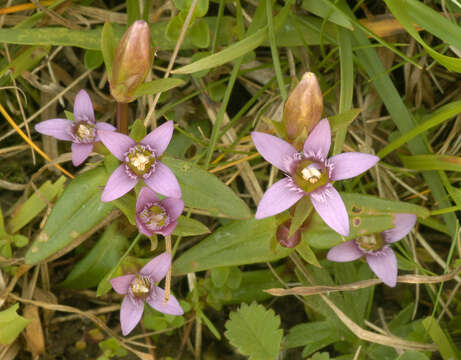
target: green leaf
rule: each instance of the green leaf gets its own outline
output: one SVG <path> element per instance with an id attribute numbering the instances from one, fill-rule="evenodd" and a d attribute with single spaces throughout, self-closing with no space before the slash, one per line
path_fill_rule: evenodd
<path id="1" fill-rule="evenodd" d="M 136 119 L 132 125 L 131 124 L 129 136 L 130 137 L 136 141 L 139 142 L 145 137 L 147 132 L 144 123 L 142 119 Z"/>
<path id="2" fill-rule="evenodd" d="M 22 52 L 9 63 L 0 70 L 0 78 L 5 75 L 8 71 L 12 71 L 12 76 L 15 80 L 19 76 L 25 71 L 28 71 L 32 69 L 46 56 L 47 56 L 51 46 L 35 46 L 29 48 Z"/>
<path id="3" fill-rule="evenodd" d="M 400 355 L 397 359 L 398 360 L 430 360 L 430 358 L 423 353 L 422 352 L 412 351 L 406 351 L 406 352 Z"/>
<path id="4" fill-rule="evenodd" d="M 128 244 L 128 240 L 126 236 L 119 228 L 120 224 L 118 222 L 114 222 L 106 229 L 96 244 L 87 255 L 74 266 L 71 272 L 59 286 L 68 288 L 79 289 L 87 289 L 96 286 L 111 269 L 115 266 L 122 255 Z"/>
<path id="5" fill-rule="evenodd" d="M 136 216 L 136 199 L 134 195 L 128 193 L 121 197 L 112 201 L 111 203 L 121 211 L 126 216 L 131 225 L 136 225 L 135 214 Z"/>
<path id="6" fill-rule="evenodd" d="M 145 95 L 151 95 L 167 91 L 173 88 L 184 85 L 185 81 L 181 79 L 177 78 L 167 78 L 165 79 L 160 79 L 145 83 L 141 84 L 136 90 L 134 94 L 137 97 Z"/>
<path id="7" fill-rule="evenodd" d="M 128 27 L 137 20 L 141 19 L 140 9 L 139 2 L 138 0 L 126 0 L 127 14 L 127 25 Z"/>
<path id="8" fill-rule="evenodd" d="M 162 162 L 169 167 L 178 179 L 182 192 L 182 197 L 187 207 L 210 211 L 211 215 L 238 219 L 250 218 L 251 214 L 246 204 L 231 190 L 216 177 L 198 166 L 188 161 L 179 160 L 166 156 L 162 158 Z"/>
<path id="9" fill-rule="evenodd" d="M 300 243 L 295 247 L 295 249 L 300 256 L 308 263 L 315 266 L 319 267 L 321 266 L 315 254 L 309 245 L 308 240 L 310 233 L 306 231 L 302 233 L 302 239 Z"/>
<path id="10" fill-rule="evenodd" d="M 204 225 L 200 222 L 194 219 L 188 218 L 184 216 L 180 216 L 178 219 L 178 224 L 174 231 L 173 230 L 173 235 L 182 236 L 195 236 L 210 233 L 210 230 Z"/>
<path id="11" fill-rule="evenodd" d="M 341 329 L 335 328 L 335 323 L 328 321 L 318 321 L 316 322 L 302 323 L 291 328 L 283 343 L 283 348 L 288 349 L 304 346 L 303 356 L 307 356 L 318 350 L 319 350 L 331 344 L 338 342 L 342 339 Z"/>
<path id="12" fill-rule="evenodd" d="M 228 278 L 230 273 L 230 268 L 228 267 L 218 267 L 211 270 L 211 279 L 214 285 L 219 288 L 223 287 L 227 281 Z"/>
<path id="13" fill-rule="evenodd" d="M 300 228 L 307 218 L 311 213 L 313 207 L 309 197 L 305 195 L 295 206 L 295 211 L 291 222 L 288 236 L 290 237 Z"/>
<path id="14" fill-rule="evenodd" d="M 0 311 L 0 344 L 5 345 L 11 344 L 19 335 L 31 320 L 25 318 L 17 314 L 17 311 L 20 305 L 16 303 L 9 308 L 3 311 Z"/>
<path id="15" fill-rule="evenodd" d="M 64 191 L 62 195 L 57 201 L 51 212 L 43 229 L 34 241 L 24 257 L 27 264 L 35 264 L 54 254 L 65 247 L 100 223 L 113 209 L 113 204 L 101 202 L 100 198 L 102 190 L 106 184 L 108 176 L 104 168 L 100 167 L 86 172 L 73 179 Z"/>
<path id="16" fill-rule="evenodd" d="M 236 59 L 255 49 L 263 43 L 267 36 L 267 27 L 264 27 L 253 34 L 238 42 L 231 45 L 219 52 L 173 71 L 173 73 L 180 74 L 189 74 L 219 66 Z"/>
<path id="17" fill-rule="evenodd" d="M 441 355 L 444 360 L 448 360 L 459 359 L 461 355 L 456 349 L 456 347 L 452 340 L 442 329 L 439 324 L 437 320 L 432 317 L 426 317 L 422 322 L 425 329 L 429 334 L 431 338 L 436 345 Z"/>
<path id="18" fill-rule="evenodd" d="M 174 262 L 173 271 L 174 275 L 179 275 L 225 266 L 232 266 L 277 260 L 288 255 L 293 249 L 284 248 L 277 244 L 275 248 L 271 248 L 271 240 L 274 236 L 276 229 L 276 220 L 272 217 L 261 220 L 254 219 L 241 221 L 234 221 L 228 225 L 221 227 L 209 236 L 196 245 L 189 249 L 184 253 Z"/>
<path id="19" fill-rule="evenodd" d="M 100 39 L 101 39 L 100 44 L 100 48 L 102 52 L 103 58 L 108 75 L 109 79 L 112 75 L 112 65 L 115 53 L 115 50 L 117 45 L 117 41 L 114 34 L 112 26 L 110 22 L 106 22 L 103 26 Z"/>
<path id="20" fill-rule="evenodd" d="M 405 167 L 409 169 L 418 170 L 442 170 L 457 171 L 461 171 L 461 157 L 452 156 L 446 155 L 416 155 L 412 156 L 401 156 L 402 161 Z"/>
<path id="21" fill-rule="evenodd" d="M 262 306 L 254 303 L 250 305 L 243 304 L 238 310 L 230 313 L 230 318 L 225 324 L 226 330 L 225 335 L 233 346 L 237 348 L 240 353 L 249 356 L 249 360 L 268 360 L 277 359 L 283 334 L 283 330 L 279 328 L 280 324 L 280 318 L 274 314 L 273 310 L 267 310 Z"/>
<path id="22" fill-rule="evenodd" d="M 62 175 L 54 184 L 50 181 L 46 181 L 31 197 L 18 208 L 15 211 L 11 217 L 11 220 L 8 224 L 8 229 L 10 233 L 14 233 L 18 231 L 38 215 L 62 190 L 66 178 Z"/>
<path id="23" fill-rule="evenodd" d="M 353 108 L 342 113 L 338 114 L 328 117 L 329 122 L 332 129 L 332 130 L 336 131 L 342 129 L 347 128 L 348 125 L 359 115 L 362 110 L 361 108 Z"/>
<path id="24" fill-rule="evenodd" d="M 332 8 L 322 1 L 315 1 L 303 0 L 301 7 L 309 12 L 325 19 L 331 22 L 348 29 L 352 31 L 353 27 L 349 18 L 339 11 Z"/>
<path id="25" fill-rule="evenodd" d="M 101 66 L 104 61 L 104 59 L 101 51 L 93 50 L 87 50 L 85 51 L 84 60 L 84 64 L 86 68 L 91 70 L 94 69 L 99 68 L 97 67 Z"/>

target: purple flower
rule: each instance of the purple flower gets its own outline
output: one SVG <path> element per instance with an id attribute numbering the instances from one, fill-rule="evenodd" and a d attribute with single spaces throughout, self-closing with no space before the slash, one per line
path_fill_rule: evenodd
<path id="1" fill-rule="evenodd" d="M 327 159 L 331 142 L 331 132 L 329 123 L 327 119 L 323 119 L 318 123 L 304 143 L 303 151 L 299 153 L 294 147 L 282 139 L 261 132 L 252 132 L 252 138 L 259 153 L 270 163 L 286 173 L 287 177 L 277 182 L 266 191 L 258 206 L 255 218 L 259 219 L 278 214 L 289 208 L 305 195 L 309 195 L 315 209 L 329 227 L 345 237 L 349 234 L 349 218 L 345 205 L 336 189 L 332 186 L 331 181 L 347 179 L 359 175 L 373 166 L 379 161 L 378 157 L 373 155 L 355 152 L 342 153 Z"/>
<path id="2" fill-rule="evenodd" d="M 120 133 L 107 131 L 101 131 L 98 133 L 101 140 L 104 144 L 114 156 L 123 162 L 111 175 L 101 196 L 101 201 L 106 202 L 114 200 L 122 196 L 135 187 L 138 181 L 142 178 L 147 186 L 158 193 L 170 197 L 177 198 L 181 198 L 181 191 L 177 179 L 168 167 L 159 161 L 159 157 L 164 153 L 171 139 L 174 127 L 172 121 L 168 121 L 148 134 L 138 143 L 126 135 Z"/>
<path id="3" fill-rule="evenodd" d="M 149 237 L 156 233 L 160 234 L 164 236 L 169 236 L 177 226 L 177 219 L 184 209 L 184 203 L 182 200 L 174 198 L 166 198 L 160 201 L 155 193 L 150 189 L 146 187 L 143 187 L 139 194 L 136 205 L 136 221 L 139 231 Z"/>
<path id="4" fill-rule="evenodd" d="M 390 246 L 390 244 L 398 241 L 407 235 L 416 223 L 416 215 L 412 214 L 401 214 L 395 214 L 394 221 L 394 228 L 390 229 L 378 234 L 369 235 L 345 242 L 330 249 L 327 255 L 328 260 L 338 262 L 346 262 L 355 260 L 363 256 L 365 256 L 369 266 L 379 279 L 392 288 L 396 285 L 397 277 L 397 261 L 394 253 Z"/>
<path id="5" fill-rule="evenodd" d="M 99 141 L 98 135 L 100 130 L 104 130 L 110 132 L 116 130 L 112 125 L 102 122 L 95 123 L 94 112 L 92 103 L 88 94 L 85 90 L 80 90 L 75 99 L 74 106 L 74 121 L 60 118 L 47 120 L 39 123 L 35 125 L 35 130 L 40 133 L 54 137 L 60 140 L 72 141 L 72 161 L 74 166 L 78 166 L 84 162 L 92 151 L 95 142 Z"/>
<path id="6" fill-rule="evenodd" d="M 137 274 L 129 274 L 114 278 L 110 280 L 112 286 L 117 293 L 125 296 L 121 305 L 120 318 L 122 332 L 124 336 L 128 335 L 140 321 L 144 310 L 144 301 L 157 311 L 167 314 L 176 315 L 183 315 L 183 310 L 175 297 L 171 295 L 168 301 L 164 305 L 164 289 L 154 285 L 165 277 L 169 269 L 171 261 L 171 254 L 165 252 L 149 261 Z"/>

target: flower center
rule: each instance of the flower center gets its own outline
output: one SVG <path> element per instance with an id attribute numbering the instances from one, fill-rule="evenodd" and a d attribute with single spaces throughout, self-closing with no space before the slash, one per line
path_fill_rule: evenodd
<path id="1" fill-rule="evenodd" d="M 367 235 L 363 236 L 355 240 L 359 247 L 364 251 L 368 253 L 372 253 L 380 251 L 386 244 L 381 234 L 375 234 L 371 235 Z"/>
<path id="2" fill-rule="evenodd" d="M 96 135 L 95 132 L 95 126 L 91 122 L 83 121 L 79 121 L 74 125 L 73 134 L 76 141 L 80 143 L 93 143 L 95 140 Z"/>
<path id="3" fill-rule="evenodd" d="M 150 291 L 151 287 L 151 283 L 149 279 L 149 278 L 137 275 L 136 279 L 132 282 L 130 286 L 133 293 L 137 298 L 144 299 L 147 297 Z"/>
<path id="4" fill-rule="evenodd" d="M 139 214 L 139 215 L 144 224 L 148 229 L 152 231 L 156 231 L 163 228 L 169 224 L 170 220 L 168 215 L 163 207 L 158 203 L 149 203 Z"/>
<path id="5" fill-rule="evenodd" d="M 307 193 L 311 192 L 324 185 L 327 184 L 329 179 L 327 170 L 324 164 L 308 159 L 300 161 L 297 165 L 293 178 L 297 185 L 303 190 Z"/>
<path id="6" fill-rule="evenodd" d="M 156 160 L 154 151 L 147 145 L 138 144 L 129 150 L 126 156 L 125 162 L 128 168 L 138 176 L 147 177 L 154 169 Z"/>

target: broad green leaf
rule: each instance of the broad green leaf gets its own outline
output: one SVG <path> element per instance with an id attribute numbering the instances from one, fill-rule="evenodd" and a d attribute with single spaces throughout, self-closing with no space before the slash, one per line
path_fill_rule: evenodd
<path id="1" fill-rule="evenodd" d="M 51 46 L 35 46 L 29 48 L 22 52 L 8 64 L 0 70 L 0 78 L 6 74 L 8 70 L 12 71 L 12 76 L 15 80 L 19 76 L 25 71 L 32 70 L 44 57 L 48 55 Z"/>
<path id="2" fill-rule="evenodd" d="M 422 322 L 425 329 L 429 334 L 431 338 L 436 345 L 441 355 L 444 360 L 448 360 L 459 359 L 461 355 L 459 351 L 457 350 L 455 345 L 449 335 L 444 332 L 437 321 L 432 317 L 426 317 Z"/>
<path id="3" fill-rule="evenodd" d="M 100 46 L 99 48 L 102 52 L 102 54 L 109 79 L 112 75 L 112 65 L 114 57 L 117 44 L 117 40 L 114 33 L 113 28 L 110 22 L 106 22 L 103 27 L 100 36 Z M 97 33 L 94 34 L 97 35 Z"/>
<path id="4" fill-rule="evenodd" d="M 114 207 L 113 204 L 101 202 L 100 197 L 103 189 L 107 181 L 108 176 L 104 168 L 100 167 L 86 172 L 78 176 L 70 182 L 54 206 L 48 218 L 44 227 L 27 252 L 25 256 L 26 263 L 31 264 L 35 264 L 54 254 L 65 247 L 100 223 L 111 211 Z"/>
<path id="5" fill-rule="evenodd" d="M 413 156 L 401 156 L 404 167 L 415 170 L 429 170 L 427 171 L 436 170 L 461 171 L 461 157 L 452 156 L 446 155 L 415 155 Z"/>
<path id="6" fill-rule="evenodd" d="M 68 288 L 79 289 L 86 289 L 95 287 L 112 268 L 117 265 L 118 261 L 122 255 L 128 244 L 128 240 L 125 234 L 120 229 L 120 223 L 114 222 L 106 229 L 101 237 L 96 244 L 86 256 L 75 265 L 70 273 L 66 278 L 59 286 Z"/>
<path id="7" fill-rule="evenodd" d="M 219 66 L 236 59 L 255 49 L 263 43 L 267 36 L 267 27 L 264 27 L 253 34 L 238 42 L 231 45 L 219 52 L 173 71 L 173 73 L 180 74 L 189 74 Z"/>
<path id="8" fill-rule="evenodd" d="M 62 190 L 66 179 L 63 175 L 54 184 L 50 181 L 46 181 L 34 194 L 12 214 L 10 222 L 8 224 L 8 229 L 10 233 L 14 233 L 18 231 L 38 215 Z"/>
<path id="9" fill-rule="evenodd" d="M 135 225 L 136 223 L 135 217 L 136 213 L 136 199 L 134 195 L 129 193 L 121 197 L 112 201 L 111 203 L 121 211 L 127 218 L 130 223 L 130 224 Z"/>
<path id="10" fill-rule="evenodd" d="M 410 10 L 407 4 L 407 0 L 384 0 L 386 4 L 392 13 L 399 22 L 412 37 L 421 45 L 422 45 L 429 55 L 430 55 L 438 62 L 444 66 L 451 71 L 455 71 L 461 74 L 461 59 L 456 58 L 443 55 L 434 50 L 423 40 L 414 26 L 410 14 Z M 458 32 L 460 30 L 458 27 Z"/>
<path id="11" fill-rule="evenodd" d="M 329 122 L 332 129 L 335 131 L 345 128 L 359 115 L 362 110 L 363 109 L 357 108 L 353 108 L 342 113 L 328 117 Z"/>
<path id="12" fill-rule="evenodd" d="M 205 48 L 209 46 L 210 42 L 210 30 L 208 25 L 205 21 L 201 20 L 197 20 L 191 27 L 189 31 L 189 35 L 193 44 L 197 46 L 199 48 Z"/>
<path id="13" fill-rule="evenodd" d="M 274 314 L 273 310 L 267 310 L 262 306 L 254 303 L 250 305 L 243 304 L 237 311 L 230 312 L 229 319 L 225 324 L 226 330 L 225 335 L 233 346 L 237 348 L 240 353 L 249 356 L 249 360 L 273 360 L 277 359 L 283 334 L 283 330 L 279 328 L 280 326 L 280 317 Z"/>
<path id="14" fill-rule="evenodd" d="M 240 221 L 234 221 L 228 225 L 224 226 L 220 228 L 196 245 L 189 249 L 184 253 L 174 262 L 173 271 L 174 275 L 179 275 L 225 266 L 232 266 L 277 260 L 288 255 L 293 249 L 284 248 L 277 244 L 274 250 L 271 247 L 271 239 L 275 236 L 276 226 L 276 220 L 273 217 L 260 220 L 255 219 Z"/>
<path id="15" fill-rule="evenodd" d="M 104 59 L 101 51 L 93 50 L 87 50 L 85 51 L 84 60 L 84 64 L 87 69 L 95 69 L 102 65 L 104 61 Z"/>
<path id="16" fill-rule="evenodd" d="M 182 192 L 184 202 L 188 207 L 205 210 L 209 211 L 212 215 L 239 219 L 249 218 L 251 214 L 245 202 L 242 200 L 216 177 L 191 162 L 175 159 L 165 156 L 162 160 L 173 172 L 178 179 Z"/>
<path id="17" fill-rule="evenodd" d="M 400 355 L 397 359 L 398 360 L 430 360 L 430 358 L 426 355 L 424 353 L 415 351 L 406 351 L 406 352 Z"/>
<path id="18" fill-rule="evenodd" d="M 214 285 L 219 288 L 223 287 L 227 281 L 228 278 L 230 273 L 230 267 L 218 267 L 211 270 L 211 279 Z"/>
<path id="19" fill-rule="evenodd" d="M 169 39 L 171 41 L 177 41 L 179 37 L 187 15 L 187 12 L 181 11 L 178 14 L 170 19 L 167 26 L 165 30 L 165 37 Z"/>
<path id="20" fill-rule="evenodd" d="M 393 227 L 393 214 L 398 213 L 411 213 L 415 214 L 419 217 L 425 218 L 430 214 L 428 210 L 420 206 L 408 203 L 383 199 L 368 195 L 340 193 L 345 203 L 349 214 L 350 222 L 350 235 L 344 239 L 352 239 L 365 234 L 376 233 L 389 229 Z M 321 249 L 328 249 L 342 242 L 344 238 L 335 232 L 325 224 L 318 214 L 315 212 L 306 231 L 306 238 L 310 246 Z"/>
<path id="21" fill-rule="evenodd" d="M 164 79 L 160 79 L 145 83 L 141 84 L 136 90 L 134 94 L 137 97 L 145 95 L 150 95 L 159 93 L 167 91 L 175 87 L 184 85 L 185 81 L 181 79 L 177 78 L 168 78 Z"/>
<path id="22" fill-rule="evenodd" d="M 31 320 L 25 318 L 17 314 L 19 306 L 18 302 L 4 311 L 0 311 L 0 344 L 5 345 L 11 344 L 19 335 Z"/>
<path id="23" fill-rule="evenodd" d="M 201 235 L 205 234 L 210 233 L 210 230 L 204 225 L 200 222 L 194 219 L 188 218 L 184 216 L 180 216 L 178 219 L 178 224 L 174 231 L 173 230 L 173 235 L 182 236 L 192 236 Z"/>

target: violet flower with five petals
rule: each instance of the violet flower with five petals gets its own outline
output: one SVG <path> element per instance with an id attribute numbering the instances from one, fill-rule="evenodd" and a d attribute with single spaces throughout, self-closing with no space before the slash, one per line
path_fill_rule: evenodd
<path id="1" fill-rule="evenodd" d="M 407 235 L 416 223 L 416 215 L 412 214 L 402 214 L 395 214 L 394 221 L 394 228 L 390 229 L 378 234 L 368 235 L 342 243 L 330 249 L 327 255 L 327 260 L 338 262 L 346 262 L 353 261 L 365 255 L 368 264 L 377 277 L 383 281 L 387 286 L 394 287 L 396 284 L 398 270 L 396 256 L 389 245 L 400 240 Z"/>
<path id="2" fill-rule="evenodd" d="M 164 153 L 171 139 L 174 128 L 172 121 L 168 121 L 157 128 L 145 136 L 139 143 L 128 136 L 117 132 L 99 131 L 99 137 L 103 143 L 116 158 L 123 162 L 112 174 L 109 179 L 101 196 L 101 201 L 106 202 L 114 200 L 122 196 L 134 188 L 138 181 L 142 178 L 147 186 L 156 192 L 165 196 L 176 198 L 181 198 L 181 190 L 178 182 L 175 176 L 168 167 L 159 161 L 159 157 Z"/>
<path id="3" fill-rule="evenodd" d="M 120 313 L 120 319 L 122 332 L 124 336 L 129 334 L 141 320 L 144 309 L 145 302 L 158 311 L 166 314 L 175 315 L 182 315 L 183 311 L 179 303 L 175 297 L 171 294 L 167 303 L 164 303 L 164 290 L 154 284 L 165 278 L 171 264 L 171 254 L 165 252 L 149 261 L 137 274 L 129 274 L 114 278 L 110 280 L 112 286 L 117 293 L 125 296 L 122 303 Z"/>
<path id="4" fill-rule="evenodd" d="M 40 133 L 45 135 L 52 136 L 60 140 L 72 141 L 72 160 L 74 167 L 82 164 L 93 150 L 94 145 L 99 139 L 98 134 L 101 129 L 110 132 L 114 131 L 115 127 L 107 123 L 101 122 L 95 122 L 94 111 L 90 98 L 87 92 L 82 89 L 76 96 L 74 104 L 74 121 L 60 118 L 52 119 L 41 122 L 35 125 L 35 130 Z"/>
<path id="5" fill-rule="evenodd" d="M 258 206 L 255 218 L 259 219 L 278 214 L 289 208 L 304 196 L 309 195 L 315 209 L 329 227 L 344 236 L 349 236 L 349 217 L 345 205 L 338 192 L 330 182 L 351 178 L 364 172 L 376 164 L 379 160 L 378 156 L 356 152 L 347 152 L 327 158 L 331 143 L 331 129 L 327 119 L 323 119 L 316 126 L 305 141 L 301 154 L 289 143 L 275 136 L 259 132 L 252 132 L 251 136 L 258 151 L 266 160 L 285 173 L 287 177 L 273 184 L 265 193 Z"/>
<path id="6" fill-rule="evenodd" d="M 178 224 L 177 220 L 184 208 L 184 203 L 181 199 L 171 198 L 165 198 L 160 201 L 156 194 L 152 190 L 147 187 L 143 187 L 138 196 L 136 206 L 136 223 L 140 232 L 149 237 L 156 233 L 169 237 Z"/>

